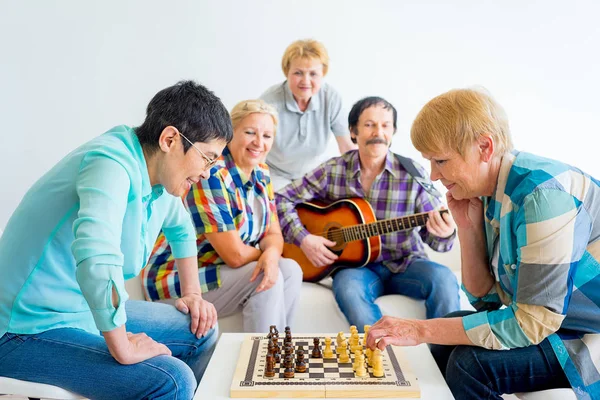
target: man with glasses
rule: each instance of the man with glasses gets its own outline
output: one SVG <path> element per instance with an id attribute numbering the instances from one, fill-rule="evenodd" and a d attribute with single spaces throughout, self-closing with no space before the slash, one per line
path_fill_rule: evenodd
<path id="1" fill-rule="evenodd" d="M 214 306 L 202 298 L 198 273 L 195 229 L 179 198 L 196 182 L 209 176 L 208 171 L 232 137 L 232 128 L 227 110 L 213 93 L 192 81 L 184 81 L 158 92 L 148 105 L 146 119 L 140 127 L 118 126 L 73 151 L 34 184 L 11 217 L 0 240 L 0 353 L 0 376 L 55 385 L 89 398 L 100 399 L 191 399 L 217 340 L 217 314 Z M 163 304 L 128 300 L 123 281 L 138 275 L 146 262 L 161 229 L 169 239 L 179 272 L 182 295 L 174 307 Z"/>

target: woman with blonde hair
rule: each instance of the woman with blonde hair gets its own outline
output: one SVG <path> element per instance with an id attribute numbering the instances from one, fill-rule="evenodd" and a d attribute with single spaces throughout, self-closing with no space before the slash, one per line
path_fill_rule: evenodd
<path id="1" fill-rule="evenodd" d="M 199 273 L 204 299 L 214 304 L 219 316 L 228 316 L 243 307 L 243 327 L 245 332 L 268 332 L 270 325 L 275 324 L 280 327 L 291 326 L 299 295 L 302 279 L 301 269 L 295 261 L 281 257 L 283 241 L 274 201 L 274 195 L 268 168 L 263 162 L 275 139 L 278 119 L 276 109 L 261 100 L 247 100 L 237 104 L 230 113 L 234 132 L 232 141 L 226 147 L 221 158 L 212 170 L 210 178 L 197 182 L 183 198 L 184 205 L 190 213 L 196 229 Z M 162 233 L 156 243 L 143 277 L 145 295 L 150 300 L 161 300 L 180 297 L 181 289 L 169 243 Z"/>
<path id="2" fill-rule="evenodd" d="M 280 118 L 279 134 L 267 159 L 267 163 L 272 171 L 275 189 L 277 190 L 294 179 L 299 178 L 323 161 L 322 156 L 326 149 L 332 132 L 336 140 L 340 153 L 356 148 L 350 137 L 343 110 L 341 97 L 335 89 L 323 81 L 329 69 L 329 56 L 323 44 L 315 40 L 296 40 L 286 49 L 282 59 L 282 70 L 286 78 L 284 82 L 274 85 L 262 94 L 261 98 L 276 108 Z"/>
<path id="3" fill-rule="evenodd" d="M 462 257 L 462 286 L 477 312 L 450 313 L 447 318 L 424 321 L 403 320 L 385 317 L 371 328 L 367 342 L 369 346 L 435 344 L 431 350 L 456 399 L 500 398 L 505 393 L 537 391 L 572 386 L 579 398 L 600 399 L 600 209 L 600 182 L 582 171 L 564 163 L 513 149 L 507 117 L 502 107 L 488 94 L 478 89 L 451 90 L 435 98 L 425 105 L 413 123 L 411 138 L 414 145 L 431 164 L 431 179 L 440 181 L 447 189 L 448 206 L 456 222 Z"/>

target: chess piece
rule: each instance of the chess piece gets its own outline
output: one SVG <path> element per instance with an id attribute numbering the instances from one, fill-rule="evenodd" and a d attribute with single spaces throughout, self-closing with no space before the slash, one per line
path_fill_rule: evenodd
<path id="1" fill-rule="evenodd" d="M 340 345 L 339 350 L 339 356 L 340 354 L 339 361 L 341 363 L 348 363 L 350 362 L 350 358 L 347 349 L 348 344 L 346 340 L 343 340 Z"/>
<path id="2" fill-rule="evenodd" d="M 292 337 L 291 332 L 287 331 L 285 334 L 284 345 L 287 344 L 292 344 Z"/>
<path id="3" fill-rule="evenodd" d="M 272 339 L 273 347 L 273 351 L 275 362 L 278 363 L 280 362 L 280 348 L 278 343 L 278 339 L 276 335 L 273 335 L 271 341 Z"/>
<path id="4" fill-rule="evenodd" d="M 304 355 L 304 349 L 302 345 L 300 345 L 296 351 L 296 356 L 297 358 L 299 354 L 301 351 Z"/>
<path id="5" fill-rule="evenodd" d="M 335 358 L 333 351 L 331 347 L 331 341 L 332 341 L 330 337 L 326 337 L 325 340 L 325 348 L 323 352 L 323 358 Z"/>
<path id="6" fill-rule="evenodd" d="M 371 364 L 373 368 L 373 375 L 376 377 L 383 377 L 384 375 L 383 366 L 383 362 L 382 358 L 381 351 L 380 349 L 375 349 L 372 353 L 372 357 Z"/>
<path id="7" fill-rule="evenodd" d="M 361 350 L 357 350 L 355 351 L 354 352 L 355 356 L 353 366 L 353 370 L 356 371 L 359 365 L 360 360 L 360 356 L 363 355 Z M 363 358 L 363 364 L 364 362 L 364 356 Z"/>
<path id="8" fill-rule="evenodd" d="M 337 350 L 341 343 L 344 338 L 343 334 L 344 335 L 342 331 L 339 331 L 336 338 L 336 350 Z"/>
<path id="9" fill-rule="evenodd" d="M 362 345 L 359 338 L 358 332 L 356 332 L 352 334 L 351 340 L 351 344 L 350 348 L 352 352 L 354 352 L 359 349 L 362 350 Z"/>
<path id="10" fill-rule="evenodd" d="M 293 350 L 294 352 L 293 346 L 289 343 L 287 343 L 284 347 L 284 352 L 285 356 L 292 355 L 293 355 Z"/>
<path id="11" fill-rule="evenodd" d="M 296 365 L 296 369 L 295 367 L 296 372 L 303 373 L 306 371 L 306 364 L 304 360 L 304 351 L 302 350 L 298 350 L 297 354 Z"/>
<path id="12" fill-rule="evenodd" d="M 360 353 L 358 354 L 357 355 L 357 361 L 356 376 L 361 378 L 369 376 L 368 375 L 368 373 L 365 367 L 364 354 Z"/>
<path id="13" fill-rule="evenodd" d="M 284 364 L 285 369 L 284 370 L 284 378 L 293 378 L 295 373 L 293 365 L 292 355 L 289 355 L 285 357 Z"/>
<path id="14" fill-rule="evenodd" d="M 275 374 L 274 369 L 274 365 L 275 363 L 274 358 L 272 354 L 268 354 L 266 360 L 266 367 L 264 375 L 266 377 L 274 377 Z"/>
<path id="15" fill-rule="evenodd" d="M 322 358 L 322 355 L 320 347 L 320 342 L 319 338 L 314 338 L 313 341 L 313 348 L 311 356 L 313 358 Z"/>

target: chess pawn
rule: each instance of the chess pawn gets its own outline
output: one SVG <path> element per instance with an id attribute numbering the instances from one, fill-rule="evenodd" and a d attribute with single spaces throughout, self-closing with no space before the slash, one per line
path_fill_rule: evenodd
<path id="1" fill-rule="evenodd" d="M 292 345 L 289 343 L 287 344 L 286 344 L 284 348 L 284 352 L 285 356 L 290 355 L 292 355 L 294 350 Z"/>
<path id="2" fill-rule="evenodd" d="M 285 335 L 284 344 L 292 344 L 292 337 L 291 332 L 287 331 Z"/>
<path id="3" fill-rule="evenodd" d="M 326 337 L 325 340 L 325 348 L 323 352 L 323 358 L 334 358 L 334 354 L 331 347 L 331 339 L 330 337 Z"/>
<path id="4" fill-rule="evenodd" d="M 372 353 L 372 357 L 371 364 L 373 368 L 373 375 L 376 377 L 383 377 L 384 375 L 383 366 L 383 362 L 382 358 L 381 351 L 380 349 L 375 349 Z"/>
<path id="5" fill-rule="evenodd" d="M 364 354 L 360 353 L 361 354 L 357 354 L 357 360 L 356 376 L 361 378 L 369 376 L 368 375 L 368 373 L 365 367 L 364 356 Z"/>
<path id="6" fill-rule="evenodd" d="M 276 364 L 280 362 L 280 348 L 278 344 L 278 340 L 277 336 L 273 336 L 272 339 L 273 349 L 273 353 Z"/>
<path id="7" fill-rule="evenodd" d="M 304 351 L 300 349 L 297 353 L 296 366 L 295 370 L 300 373 L 304 373 L 306 370 L 306 364 L 304 360 Z"/>
<path id="8" fill-rule="evenodd" d="M 348 345 L 346 340 L 343 340 L 340 345 L 339 350 L 339 356 L 340 354 L 339 361 L 341 363 L 346 363 L 350 362 L 350 358 L 348 354 L 347 348 L 347 344 Z"/>
<path id="9" fill-rule="evenodd" d="M 353 366 L 353 370 L 355 371 L 358 369 L 361 357 L 359 356 L 363 356 L 362 361 L 364 364 L 364 357 L 361 350 L 358 350 L 354 351 L 355 356 Z"/>
<path id="10" fill-rule="evenodd" d="M 272 354 L 268 354 L 266 360 L 266 367 L 264 375 L 266 377 L 274 377 L 275 374 L 274 369 L 274 362 L 275 364 L 274 358 Z"/>
<path id="11" fill-rule="evenodd" d="M 366 358 L 367 364 L 372 366 L 372 359 L 373 353 L 371 349 L 367 347 L 365 351 Z"/>
<path id="12" fill-rule="evenodd" d="M 298 357 L 301 351 L 304 355 L 304 349 L 302 345 L 300 345 L 297 350 L 296 353 L 296 357 Z"/>
<path id="13" fill-rule="evenodd" d="M 293 365 L 292 356 L 286 356 L 285 358 L 284 365 L 285 369 L 284 370 L 284 378 L 293 378 L 295 373 Z"/>
<path id="14" fill-rule="evenodd" d="M 311 356 L 313 358 L 322 358 L 322 355 L 320 347 L 320 342 L 319 338 L 314 338 L 313 341 L 313 348 Z"/>

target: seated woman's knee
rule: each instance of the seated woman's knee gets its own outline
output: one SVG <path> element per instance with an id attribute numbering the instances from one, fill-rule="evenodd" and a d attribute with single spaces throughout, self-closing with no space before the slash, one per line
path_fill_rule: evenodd
<path id="1" fill-rule="evenodd" d="M 154 388 L 148 397 L 161 397 L 161 394 L 165 398 L 169 395 L 171 399 L 186 400 L 192 399 L 197 386 L 197 382 L 193 372 L 184 362 L 174 357 L 168 356 L 159 356 L 147 361 L 154 366 L 148 373 L 152 375 L 151 381 L 155 383 Z"/>
<path id="2" fill-rule="evenodd" d="M 299 264 L 295 260 L 281 257 L 279 265 L 282 273 L 283 273 L 284 277 L 288 277 L 295 281 L 302 281 L 303 273 L 301 268 Z"/>

